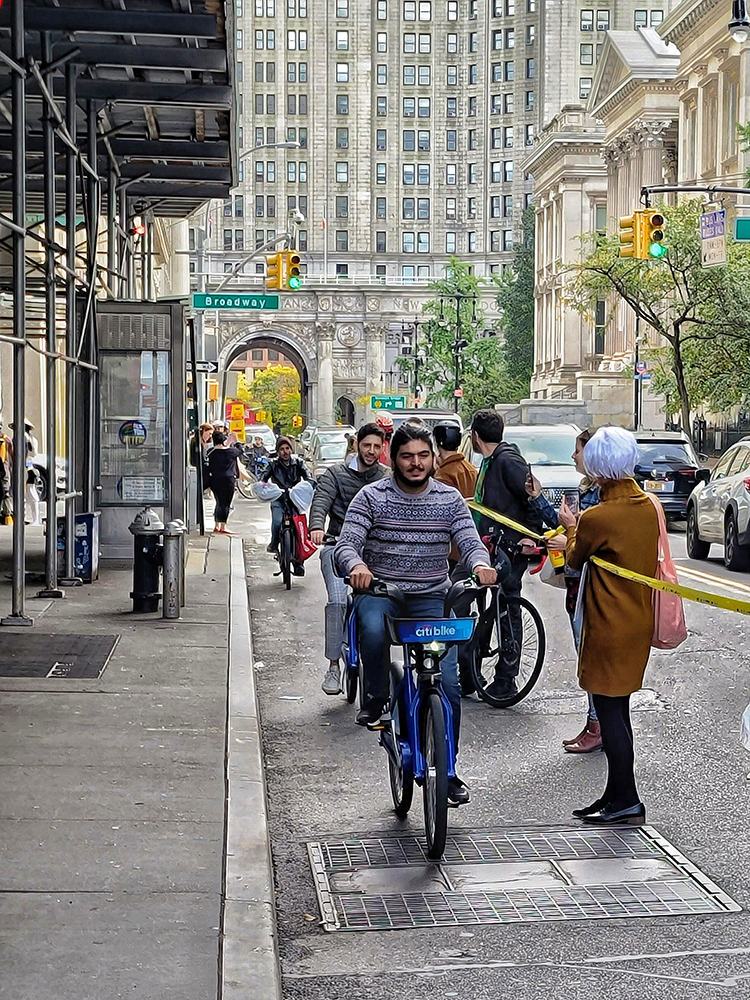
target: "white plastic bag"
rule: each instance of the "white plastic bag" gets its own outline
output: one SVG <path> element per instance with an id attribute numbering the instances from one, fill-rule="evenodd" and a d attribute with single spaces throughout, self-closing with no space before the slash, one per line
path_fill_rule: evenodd
<path id="1" fill-rule="evenodd" d="M 290 489 L 289 494 L 294 505 L 300 514 L 306 513 L 310 506 L 313 498 L 314 488 L 310 482 L 303 480 Z"/>
<path id="2" fill-rule="evenodd" d="M 538 578 L 545 584 L 558 588 L 565 588 L 564 565 L 558 569 L 554 566 L 549 556 L 546 556 L 538 574 Z"/>
<path id="3" fill-rule="evenodd" d="M 277 499 L 282 495 L 283 491 L 276 483 L 270 481 L 266 483 L 258 482 L 254 485 L 254 491 L 257 499 L 270 502 Z"/>
<path id="4" fill-rule="evenodd" d="M 743 747 L 750 752 L 750 705 L 749 703 L 742 714 L 741 723 L 740 737 Z"/>

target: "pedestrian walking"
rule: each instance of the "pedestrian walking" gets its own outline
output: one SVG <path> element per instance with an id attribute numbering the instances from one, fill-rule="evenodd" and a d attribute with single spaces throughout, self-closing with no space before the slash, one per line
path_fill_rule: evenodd
<path id="1" fill-rule="evenodd" d="M 541 517 L 532 506 L 525 486 L 531 470 L 516 447 L 503 441 L 504 421 L 498 411 L 483 409 L 474 414 L 471 427 L 473 449 L 482 455 L 482 462 L 476 484 L 475 497 L 476 502 L 535 531 L 541 529 Z M 528 566 L 530 551 L 534 549 L 534 542 L 518 531 L 502 526 L 489 518 L 475 514 L 480 536 L 489 542 L 494 561 L 499 547 L 510 559 L 509 571 L 503 578 L 503 592 L 510 596 L 520 596 L 523 575 Z M 506 653 L 496 667 L 494 679 L 488 687 L 489 693 L 500 699 L 509 699 L 517 693 L 516 680 L 521 652 L 513 640 L 513 636 L 522 634 L 521 610 L 513 605 L 501 622 Z M 473 685 L 468 677 L 462 688 L 464 695 L 473 692 Z"/>
<path id="2" fill-rule="evenodd" d="M 577 436 L 572 457 L 577 470 L 583 477 L 578 490 L 573 492 L 572 497 L 567 494 L 563 499 L 571 511 L 575 515 L 599 503 L 600 493 L 598 484 L 586 474 L 583 458 L 584 450 L 593 433 L 587 429 Z M 583 730 L 571 739 L 562 740 L 565 752 L 579 754 L 596 752 L 602 749 L 601 733 L 592 695 L 588 693 L 588 712 Z M 580 641 L 580 626 L 575 616 L 581 573 L 571 568 L 566 562 L 564 573 L 565 593 L 565 606 L 571 622 L 575 648 L 578 652 Z M 539 481 L 530 473 L 527 483 L 527 491 L 531 498 L 531 506 L 536 509 L 548 527 L 557 528 L 560 522 L 558 512 L 544 495 Z"/>
<path id="3" fill-rule="evenodd" d="M 202 423 L 199 428 L 200 445 L 196 444 L 195 436 L 191 434 L 190 443 L 190 465 L 197 468 L 198 462 L 198 447 L 200 447 L 200 453 L 202 465 L 202 480 L 204 496 L 208 496 L 209 476 L 208 457 L 214 446 L 213 441 L 213 434 L 214 428 L 212 424 L 208 423 Z"/>
<path id="4" fill-rule="evenodd" d="M 0 416 L 0 524 L 9 523 L 12 519 L 12 473 L 13 451 L 12 440 L 4 432 L 2 419 Z"/>
<path id="5" fill-rule="evenodd" d="M 25 523 L 32 526 L 41 525 L 39 487 L 41 477 L 34 460 L 38 453 L 38 441 L 32 433 L 34 426 L 29 420 L 24 420 L 25 477 Z M 48 489 L 56 490 L 55 471 L 47 468 Z M 14 423 L 9 426 L 14 430 Z"/>
<path id="6" fill-rule="evenodd" d="M 384 432 L 376 423 L 368 423 L 360 428 L 355 437 L 354 465 L 346 460 L 326 470 L 317 483 L 310 511 L 310 538 L 316 546 L 323 546 L 320 552 L 320 563 L 328 598 L 325 610 L 325 655 L 329 662 L 322 684 L 322 690 L 329 695 L 336 695 L 342 691 L 340 660 L 343 637 L 343 628 L 348 592 L 343 580 L 336 572 L 333 559 L 335 543 L 338 539 L 350 503 L 363 487 L 379 480 L 389 473 L 379 461 L 382 451 Z M 323 544 L 327 534 L 330 544 Z"/>
<path id="7" fill-rule="evenodd" d="M 587 560 L 594 555 L 629 570 L 654 578 L 657 569 L 658 519 L 653 503 L 632 478 L 640 453 L 634 436 L 622 427 L 601 427 L 584 447 L 585 471 L 600 484 L 600 503 L 583 512 L 578 520 L 564 502 L 559 515 L 567 535 L 567 561 L 572 569 L 580 571 L 587 566 L 583 589 L 583 617 L 578 666 L 579 686 L 592 694 L 608 766 L 608 779 L 603 795 L 590 805 L 573 811 L 574 816 L 596 825 L 645 822 L 645 807 L 638 794 L 634 772 L 634 745 L 630 711 L 630 696 L 641 687 L 654 633 L 654 616 L 649 588 L 613 575 Z"/>
<path id="8" fill-rule="evenodd" d="M 213 447 L 208 456 L 209 485 L 216 500 L 214 515 L 215 524 L 214 533 L 234 534 L 227 529 L 227 523 L 230 513 L 238 476 L 248 478 L 239 461 L 236 449 L 229 444 L 227 436 L 220 431 L 214 431 L 212 437 Z"/>

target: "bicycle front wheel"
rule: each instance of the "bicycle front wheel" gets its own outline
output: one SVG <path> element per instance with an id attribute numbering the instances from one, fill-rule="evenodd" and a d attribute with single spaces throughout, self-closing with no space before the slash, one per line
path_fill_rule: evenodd
<path id="1" fill-rule="evenodd" d="M 444 852 L 447 834 L 448 799 L 447 776 L 447 746 L 445 717 L 442 703 L 439 693 L 433 690 L 427 693 L 422 718 L 422 748 L 425 760 L 425 770 L 423 786 L 424 819 L 427 844 L 427 856 L 432 860 L 439 860 Z"/>
<path id="2" fill-rule="evenodd" d="M 526 697 L 536 684 L 541 673 L 546 649 L 546 639 L 542 619 L 536 608 L 526 598 L 499 595 L 481 615 L 477 631 L 477 640 L 471 661 L 472 676 L 478 695 L 493 707 L 506 708 L 516 704 Z M 518 664 L 513 686 L 502 683 Z"/>
<path id="3" fill-rule="evenodd" d="M 359 684 L 359 665 L 355 670 L 345 659 L 344 664 L 344 682 L 346 698 L 349 704 L 353 704 L 356 698 Z"/>
<path id="4" fill-rule="evenodd" d="M 281 533 L 279 555 L 279 559 L 282 577 L 283 582 L 287 590 L 291 590 L 292 545 L 291 528 L 283 527 Z"/>

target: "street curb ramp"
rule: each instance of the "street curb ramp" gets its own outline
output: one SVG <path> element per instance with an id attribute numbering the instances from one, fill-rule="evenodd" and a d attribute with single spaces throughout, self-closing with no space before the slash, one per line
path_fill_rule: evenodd
<path id="1" fill-rule="evenodd" d="M 230 544 L 228 703 L 226 758 L 226 823 L 224 889 L 220 962 L 220 1000 L 281 1000 L 281 989 L 267 802 L 251 642 L 251 633 L 242 540 L 232 537 Z"/>

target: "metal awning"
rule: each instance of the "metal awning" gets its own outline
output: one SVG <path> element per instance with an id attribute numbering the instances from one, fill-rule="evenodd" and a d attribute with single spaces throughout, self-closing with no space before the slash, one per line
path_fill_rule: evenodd
<path id="1" fill-rule="evenodd" d="M 95 109 L 99 138 L 97 169 L 105 190 L 110 182 L 120 189 L 125 183 L 132 210 L 183 218 L 208 199 L 225 198 L 236 181 L 233 37 L 233 5 L 214 0 L 80 0 L 25 0 L 26 55 L 43 70 L 44 38 L 51 42 L 52 62 L 60 65 L 53 82 L 53 96 L 64 104 L 66 63 L 71 62 L 78 67 L 76 87 L 80 131 L 86 133 L 87 110 Z M 42 212 L 43 99 L 37 78 L 27 73 L 27 209 L 31 214 Z M 9 212 L 13 145 L 10 117 L 11 69 L 4 60 L 0 67 L 0 211 Z M 0 6 L 0 59 L 11 57 L 10 28 L 12 1 Z M 58 189 L 63 184 L 61 168 Z"/>

